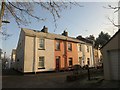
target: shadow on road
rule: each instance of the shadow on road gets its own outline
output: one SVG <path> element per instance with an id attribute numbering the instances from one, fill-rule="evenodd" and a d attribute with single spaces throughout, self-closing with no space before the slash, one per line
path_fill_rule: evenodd
<path id="1" fill-rule="evenodd" d="M 7 76 L 12 75 L 23 75 L 23 74 L 15 70 L 11 69 L 2 69 L 2 76 L 6 76 L 7 74 Z"/>

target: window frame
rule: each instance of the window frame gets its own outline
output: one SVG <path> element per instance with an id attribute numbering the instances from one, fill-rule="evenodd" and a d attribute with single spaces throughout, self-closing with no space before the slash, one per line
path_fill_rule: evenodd
<path id="1" fill-rule="evenodd" d="M 60 50 L 60 41 L 58 40 L 57 39 L 55 44 L 56 44 L 55 50 L 58 51 Z M 59 48 L 58 49 L 58 47 L 59 47 Z"/>
<path id="2" fill-rule="evenodd" d="M 71 56 L 69 59 L 69 67 L 72 67 L 73 65 L 73 58 Z M 71 63 L 72 61 L 72 65 Z M 71 61 L 71 62 L 70 63 L 70 61 Z"/>
<path id="3" fill-rule="evenodd" d="M 68 51 L 72 51 L 72 43 L 68 43 Z M 69 47 L 69 45 L 70 45 L 70 46 Z"/>
<path id="4" fill-rule="evenodd" d="M 81 66 L 82 62 L 82 57 L 79 57 L 79 63 Z M 81 62 L 80 63 L 80 61 L 81 61 Z"/>
<path id="5" fill-rule="evenodd" d="M 45 50 L 45 39 L 41 38 L 39 38 L 39 50 Z M 41 46 L 42 44 L 42 48 Z M 44 41 L 41 41 L 42 40 Z M 41 42 L 42 42 L 42 43 L 41 44 Z"/>
<path id="6" fill-rule="evenodd" d="M 89 52 L 89 46 L 87 44 L 87 52 Z"/>
<path id="7" fill-rule="evenodd" d="M 90 65 L 90 58 L 87 58 L 87 65 Z"/>
<path id="8" fill-rule="evenodd" d="M 80 43 L 78 48 L 80 52 L 81 50 L 82 52 L 82 45 Z"/>
<path id="9" fill-rule="evenodd" d="M 38 61 L 38 69 L 45 69 L 45 57 L 44 56 L 40 56 Z M 40 61 L 40 58 L 42 58 Z M 39 63 L 42 63 L 42 64 Z M 42 60 L 42 59 L 44 59 Z M 44 64 L 42 65 L 42 64 Z M 40 66 L 41 65 L 41 66 Z"/>

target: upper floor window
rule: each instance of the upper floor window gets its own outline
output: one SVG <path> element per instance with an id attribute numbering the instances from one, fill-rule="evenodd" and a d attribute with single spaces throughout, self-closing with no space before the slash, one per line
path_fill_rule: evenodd
<path id="1" fill-rule="evenodd" d="M 87 52 L 89 52 L 89 46 L 87 46 Z"/>
<path id="2" fill-rule="evenodd" d="M 42 57 L 39 57 L 38 65 L 38 69 L 42 69 L 45 68 L 44 65 L 44 60 L 45 60 L 44 56 L 40 56 Z"/>
<path id="3" fill-rule="evenodd" d="M 56 41 L 56 50 L 60 50 L 60 41 Z"/>
<path id="4" fill-rule="evenodd" d="M 45 40 L 44 39 L 40 39 L 39 44 L 39 48 L 41 49 L 45 49 Z"/>
<path id="5" fill-rule="evenodd" d="M 68 50 L 71 51 L 72 51 L 72 43 L 68 43 Z"/>
<path id="6" fill-rule="evenodd" d="M 82 48 L 80 43 L 78 48 L 80 52 L 81 50 L 82 52 Z"/>

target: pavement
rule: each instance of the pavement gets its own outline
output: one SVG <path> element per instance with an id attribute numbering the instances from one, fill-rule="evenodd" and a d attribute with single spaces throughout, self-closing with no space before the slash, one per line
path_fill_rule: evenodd
<path id="1" fill-rule="evenodd" d="M 55 72 L 45 73 L 29 74 L 22 74 L 17 72 L 13 70 L 5 70 L 3 71 L 2 80 L 2 88 L 120 88 L 120 81 L 108 81 L 104 80 L 103 74 L 99 74 L 93 75 L 91 76 L 91 80 L 88 80 L 87 77 L 85 77 L 75 81 L 69 82 L 66 81 L 66 77 L 67 75 L 71 75 L 72 73 L 72 71 L 64 72 Z"/>

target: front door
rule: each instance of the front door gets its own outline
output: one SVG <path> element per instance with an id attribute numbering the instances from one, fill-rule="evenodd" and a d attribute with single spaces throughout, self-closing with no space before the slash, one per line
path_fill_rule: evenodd
<path id="1" fill-rule="evenodd" d="M 58 55 L 56 58 L 56 71 L 59 71 L 60 67 L 60 57 Z"/>

